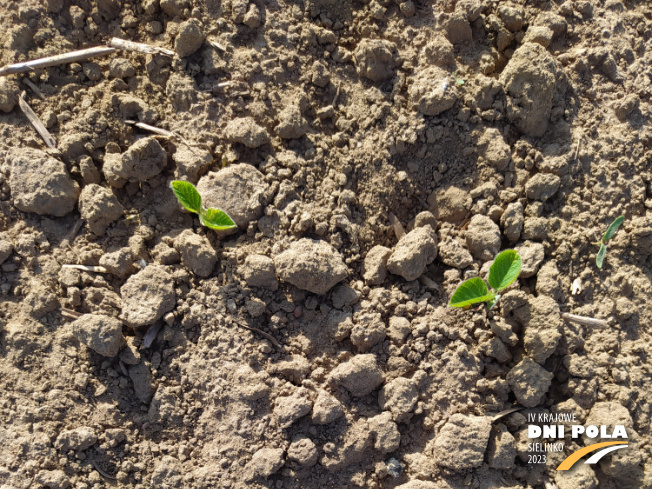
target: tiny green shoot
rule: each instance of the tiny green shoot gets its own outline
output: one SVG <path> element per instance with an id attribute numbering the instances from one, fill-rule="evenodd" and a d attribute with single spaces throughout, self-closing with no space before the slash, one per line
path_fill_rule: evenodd
<path id="1" fill-rule="evenodd" d="M 180 203 L 186 210 L 198 214 L 201 224 L 213 230 L 227 230 L 235 228 L 236 224 L 223 210 L 216 208 L 203 208 L 201 196 L 193 184 L 189 182 L 180 180 L 171 181 L 170 187 Z"/>
<path id="2" fill-rule="evenodd" d="M 490 311 L 500 299 L 500 292 L 510 286 L 517 278 L 521 271 L 522 261 L 518 252 L 514 250 L 505 250 L 496 256 L 489 270 L 488 282 L 492 290 L 490 290 L 484 280 L 478 277 L 472 278 L 460 284 L 451 298 L 448 306 L 463 308 L 479 303 L 486 302 Z"/>
<path id="3" fill-rule="evenodd" d="M 458 77 L 456 71 L 453 71 L 452 74 L 453 77 L 457 86 L 462 86 L 466 83 L 465 82 L 462 78 Z"/>
<path id="4" fill-rule="evenodd" d="M 624 216 L 619 216 L 610 224 L 607 230 L 599 242 L 594 243 L 600 246 L 598 253 L 596 257 L 596 266 L 601 270 L 606 255 L 607 249 L 607 243 L 615 234 L 620 226 L 623 222 L 625 218 Z"/>

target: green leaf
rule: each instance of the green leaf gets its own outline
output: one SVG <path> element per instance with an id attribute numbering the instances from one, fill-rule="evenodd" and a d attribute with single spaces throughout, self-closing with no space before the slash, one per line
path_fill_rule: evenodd
<path id="1" fill-rule="evenodd" d="M 596 264 L 599 269 L 601 269 L 602 268 L 604 259 L 606 255 L 607 249 L 607 248 L 605 244 L 601 244 L 599 251 L 596 257 Z"/>
<path id="2" fill-rule="evenodd" d="M 201 197 L 194 185 L 191 183 L 186 181 L 176 180 L 177 181 L 172 181 L 170 185 L 175 195 L 183 207 L 189 211 L 200 214 L 201 212 Z"/>
<path id="3" fill-rule="evenodd" d="M 457 288 L 450 301 L 448 306 L 455 307 L 465 307 L 474 304 L 488 301 L 494 298 L 493 292 L 489 292 L 486 283 L 480 277 L 475 277 L 464 282 Z"/>
<path id="4" fill-rule="evenodd" d="M 236 227 L 236 225 L 232 219 L 223 211 L 217 208 L 210 208 L 203 210 L 200 214 L 200 222 L 205 226 L 211 229 L 218 230 L 228 230 Z"/>
<path id="5" fill-rule="evenodd" d="M 501 291 L 513 283 L 517 278 L 521 270 L 522 262 L 521 258 L 518 252 L 514 250 L 505 250 L 496 257 L 489 271 L 488 281 L 490 286 L 497 291 Z"/>
<path id="6" fill-rule="evenodd" d="M 618 229 L 623 222 L 625 218 L 624 216 L 620 216 L 614 220 L 610 225 L 607 230 L 602 239 L 602 242 L 605 243 L 610 239 L 611 239 Z"/>

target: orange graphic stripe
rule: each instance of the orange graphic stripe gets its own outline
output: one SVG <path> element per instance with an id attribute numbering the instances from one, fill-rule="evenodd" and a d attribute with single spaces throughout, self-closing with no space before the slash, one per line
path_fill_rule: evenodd
<path id="1" fill-rule="evenodd" d="M 558 466 L 556 470 L 567 470 L 571 468 L 577 461 L 585 455 L 589 453 L 597 450 L 604 447 L 615 445 L 621 445 L 629 443 L 625 441 L 616 441 L 614 442 L 604 442 L 590 445 L 579 450 L 575 452 L 569 456 Z"/>

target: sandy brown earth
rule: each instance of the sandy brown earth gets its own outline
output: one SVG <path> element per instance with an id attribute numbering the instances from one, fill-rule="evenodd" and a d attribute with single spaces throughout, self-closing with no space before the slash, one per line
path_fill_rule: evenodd
<path id="1" fill-rule="evenodd" d="M 650 340 L 652 277 L 652 6 L 646 1 L 316 0 L 145 0 L 1 1 L 2 65 L 106 44 L 113 36 L 174 50 L 175 56 L 118 51 L 109 55 L 0 78 L 0 488 L 382 488 L 423 489 L 480 488 L 652 488 L 652 348 Z M 578 424 L 626 428 L 628 447 L 569 471 L 554 470 L 565 457 L 600 438 L 572 438 L 569 426 L 563 440 L 528 439 L 529 417 L 572 412 Z M 486 274 L 495 254 L 510 247 L 521 251 L 523 273 L 493 310 L 447 308 L 448 299 L 463 279 Z M 235 220 L 238 232 L 213 232 L 181 208 L 168 185 L 175 178 L 197 183 L 205 204 L 224 208 Z M 612 220 L 622 214 L 627 219 L 610 243 L 603 269 L 596 268 L 597 242 Z M 56 140 L 49 150 L 18 107 L 20 92 Z M 565 442 L 561 452 L 541 452 L 529 443 Z M 593 325 L 567 321 L 563 312 L 604 320 Z M 128 119 L 174 132 L 162 137 Z"/>

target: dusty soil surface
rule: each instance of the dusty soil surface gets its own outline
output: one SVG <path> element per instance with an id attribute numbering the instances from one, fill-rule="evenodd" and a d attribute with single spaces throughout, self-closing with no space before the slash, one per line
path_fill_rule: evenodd
<path id="1" fill-rule="evenodd" d="M 646 1 L 316 0 L 4 1 L 1 8 L 2 65 L 104 44 L 114 36 L 175 50 L 176 56 L 124 52 L 0 79 L 0 487 L 5 488 L 499 488 L 652 488 L 652 300 L 652 130 L 650 126 L 652 74 L 652 9 Z M 575 413 L 578 424 L 625 425 L 630 446 L 568 473 L 554 470 L 567 455 L 597 440 L 565 438 L 565 450 L 534 461 L 528 439 L 528 414 Z M 452 310 L 446 302 L 463 279 L 485 274 L 496 252 L 516 247 L 524 258 L 523 274 L 494 309 Z M 168 186 L 174 178 L 196 182 L 206 204 L 224 208 L 238 224 L 237 233 L 216 233 L 182 210 Z M 49 150 L 16 105 L 21 92 L 56 140 L 56 149 Z M 627 218 L 611 242 L 603 269 L 595 267 L 596 240 L 621 213 Z M 563 320 L 564 312 L 605 320 L 607 324 L 587 325 Z M 129 119 L 175 132 L 164 138 L 129 123 Z M 62 265 L 102 266 L 104 272 L 71 268 Z"/>

